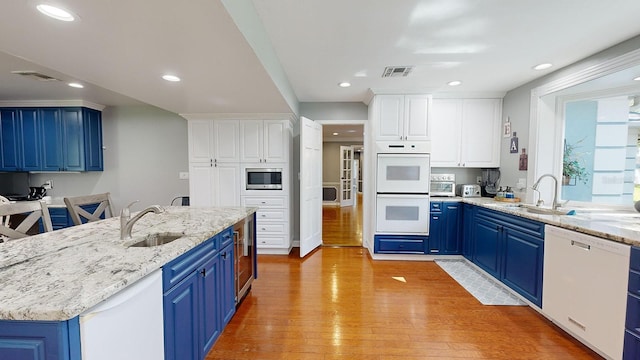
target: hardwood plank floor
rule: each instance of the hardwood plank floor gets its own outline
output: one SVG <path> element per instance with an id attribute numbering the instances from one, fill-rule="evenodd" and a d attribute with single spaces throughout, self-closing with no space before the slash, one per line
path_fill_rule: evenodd
<path id="1" fill-rule="evenodd" d="M 207 360 L 254 359 L 364 359 L 370 360 L 397 359 L 596 359 L 600 357 L 564 333 L 532 309 L 524 306 L 483 306 L 433 262 L 373 261 L 363 247 L 322 247 L 302 260 L 296 250 L 290 256 L 262 255 L 258 257 L 258 279 L 253 283 L 253 288 L 206 358 Z M 394 276 L 405 276 L 406 283 L 393 280 Z"/>
<path id="2" fill-rule="evenodd" d="M 362 194 L 356 194 L 356 205 L 347 207 L 323 206 L 323 221 L 322 225 L 323 235 L 323 246 L 351 246 L 362 247 Z"/>

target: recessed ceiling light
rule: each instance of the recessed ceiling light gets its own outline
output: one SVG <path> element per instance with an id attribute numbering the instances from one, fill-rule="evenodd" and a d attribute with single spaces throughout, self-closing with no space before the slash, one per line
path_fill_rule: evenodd
<path id="1" fill-rule="evenodd" d="M 352 86 L 351 85 L 351 83 L 347 82 L 341 82 L 337 85 L 344 88 Z"/>
<path id="2" fill-rule="evenodd" d="M 76 88 L 83 88 L 85 87 L 81 84 L 76 82 L 71 82 L 73 83 L 68 83 L 68 86 Z"/>
<path id="3" fill-rule="evenodd" d="M 640 76 L 633 79 L 635 81 L 640 81 Z"/>
<path id="4" fill-rule="evenodd" d="M 552 65 L 551 63 L 541 63 L 543 64 L 539 64 L 533 67 L 534 70 L 544 70 L 549 68 L 553 66 Z"/>
<path id="5" fill-rule="evenodd" d="M 339 133 L 335 132 L 331 135 L 335 136 L 339 135 Z"/>
<path id="6" fill-rule="evenodd" d="M 182 80 L 178 77 L 174 75 L 169 75 L 168 73 L 167 75 L 163 75 L 162 78 L 167 81 L 174 82 L 178 82 Z"/>
<path id="7" fill-rule="evenodd" d="M 70 12 L 64 9 L 54 6 L 47 4 L 38 4 L 36 7 L 38 11 L 39 11 L 43 14 L 58 20 L 70 22 L 75 20 L 75 16 Z"/>
<path id="8" fill-rule="evenodd" d="M 460 81 L 455 80 L 457 81 L 452 81 L 447 84 L 450 86 L 457 86 L 462 84 L 462 82 Z"/>

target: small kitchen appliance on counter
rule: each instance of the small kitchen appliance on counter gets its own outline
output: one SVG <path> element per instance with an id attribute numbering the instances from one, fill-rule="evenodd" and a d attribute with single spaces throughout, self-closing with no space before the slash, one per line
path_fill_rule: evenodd
<path id="1" fill-rule="evenodd" d="M 456 195 L 465 198 L 480 197 L 481 195 L 481 186 L 476 184 L 462 184 L 456 186 Z"/>
<path id="2" fill-rule="evenodd" d="M 481 193 L 481 197 L 495 197 L 496 193 L 497 193 L 500 181 L 500 173 L 499 169 L 495 168 L 484 168 L 482 170 Z"/>
<path id="3" fill-rule="evenodd" d="M 455 174 L 431 174 L 430 179 L 430 193 L 432 197 L 452 197 L 456 196 L 455 191 Z"/>

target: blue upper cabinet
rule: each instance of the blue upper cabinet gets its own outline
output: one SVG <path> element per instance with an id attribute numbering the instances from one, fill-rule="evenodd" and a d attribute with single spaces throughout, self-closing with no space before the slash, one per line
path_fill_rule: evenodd
<path id="1" fill-rule="evenodd" d="M 0 167 L 0 171 L 103 171 L 101 112 L 92 109 L 77 107 L 65 107 L 63 108 L 30 108 L 0 109 L 1 123 L 0 131 L 2 132 L 0 139 L 2 143 L 0 147 L 2 151 Z"/>
<path id="2" fill-rule="evenodd" d="M 0 170 L 5 171 L 19 171 L 19 158 L 20 138 L 18 114 L 17 110 L 13 109 L 0 109 L 0 149 L 1 153 L 0 164 Z"/>

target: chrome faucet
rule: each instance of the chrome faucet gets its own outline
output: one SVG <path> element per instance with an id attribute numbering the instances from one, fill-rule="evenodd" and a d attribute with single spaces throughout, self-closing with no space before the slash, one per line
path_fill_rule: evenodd
<path id="1" fill-rule="evenodd" d="M 542 179 L 546 177 L 551 177 L 554 181 L 554 195 L 552 204 L 552 208 L 553 210 L 557 210 L 562 204 L 561 204 L 557 201 L 558 195 L 558 181 L 557 179 L 554 175 L 550 174 L 544 174 L 539 177 L 537 181 L 533 184 L 532 189 L 539 192 L 538 190 L 539 184 Z M 542 202 L 543 201 L 539 200 L 536 206 L 539 206 Z"/>
<path id="2" fill-rule="evenodd" d="M 134 204 L 140 200 L 136 200 L 121 210 L 120 218 L 121 226 L 121 240 L 131 239 L 131 233 L 133 225 L 141 218 L 146 214 L 150 212 L 153 212 L 157 214 L 164 212 L 164 209 L 159 206 L 155 205 L 151 206 L 140 211 L 137 215 L 132 218 L 130 216 L 130 207 Z"/>

